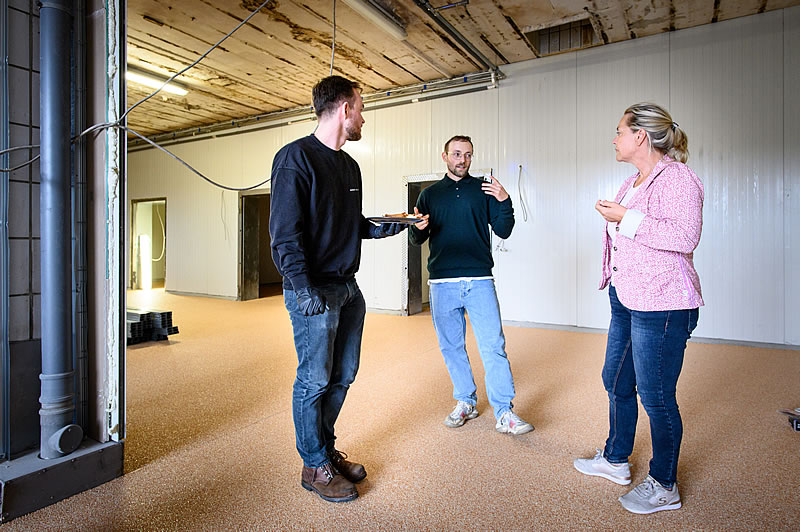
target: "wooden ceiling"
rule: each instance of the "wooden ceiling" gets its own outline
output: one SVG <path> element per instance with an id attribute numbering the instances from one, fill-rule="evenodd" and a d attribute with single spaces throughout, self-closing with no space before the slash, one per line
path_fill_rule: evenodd
<path id="1" fill-rule="evenodd" d="M 586 18 L 592 25 L 596 46 L 716 22 L 800 4 L 798 0 L 497 0 L 369 0 L 387 10 L 405 28 L 407 39 L 397 40 L 351 7 L 346 0 L 336 0 L 336 19 L 334 73 L 359 81 L 367 94 L 486 70 L 474 49 L 496 66 L 533 59 L 543 55 L 530 32 Z M 334 0 L 270 0 L 254 17 L 193 68 L 175 80 L 190 91 L 184 96 L 160 93 L 128 114 L 129 125 L 144 136 L 225 122 L 310 105 L 311 86 L 330 72 Z M 264 0 L 128 0 L 128 68 L 153 73 L 163 80 L 192 63 L 256 9 Z M 128 104 L 134 104 L 153 91 L 128 80 Z M 455 35 L 446 31 L 429 13 L 434 11 L 455 29 Z M 434 10 L 455 2 L 463 5 Z M 469 44 L 459 45 L 458 36 Z"/>

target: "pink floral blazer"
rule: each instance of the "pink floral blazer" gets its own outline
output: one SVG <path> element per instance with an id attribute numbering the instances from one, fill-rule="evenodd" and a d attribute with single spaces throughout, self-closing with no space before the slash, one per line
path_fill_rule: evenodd
<path id="1" fill-rule="evenodd" d="M 613 271 L 614 286 L 619 300 L 628 309 L 640 311 L 659 311 L 697 308 L 703 305 L 699 277 L 693 265 L 693 253 L 700 240 L 702 228 L 702 212 L 704 193 L 702 182 L 689 167 L 664 155 L 625 207 L 644 213 L 633 240 L 618 232 L 613 244 L 606 227 L 603 234 L 603 254 L 601 290 L 608 286 L 612 278 L 611 247 L 615 245 Z M 614 201 L 620 202 L 639 176 L 638 172 L 624 182 Z"/>

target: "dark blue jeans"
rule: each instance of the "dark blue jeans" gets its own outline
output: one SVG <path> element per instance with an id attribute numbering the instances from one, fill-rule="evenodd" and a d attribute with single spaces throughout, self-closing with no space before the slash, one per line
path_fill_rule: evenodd
<path id="1" fill-rule="evenodd" d="M 362 334 L 366 310 L 364 298 L 354 279 L 343 283 L 335 283 L 315 286 L 323 293 L 329 308 L 322 314 L 305 317 L 298 308 L 295 291 L 284 289 L 284 301 L 291 318 L 298 361 L 297 373 L 293 388 L 293 413 L 297 449 L 306 467 L 319 467 L 328 461 L 327 453 L 334 448 L 335 436 L 334 427 L 349 388 L 356 376 L 359 365 Z"/>
<path id="2" fill-rule="evenodd" d="M 682 367 L 687 340 L 697 325 L 699 309 L 644 312 L 627 309 L 618 299 L 614 287 L 610 285 L 611 321 L 608 336 L 606 355 L 602 377 L 610 400 L 609 416 L 610 428 L 603 455 L 611 463 L 625 463 L 633 449 L 638 413 L 637 390 L 643 406 L 649 417 L 653 450 L 649 474 L 667 489 L 671 489 L 676 480 L 678 459 L 683 427 L 676 399 L 676 385 Z"/>

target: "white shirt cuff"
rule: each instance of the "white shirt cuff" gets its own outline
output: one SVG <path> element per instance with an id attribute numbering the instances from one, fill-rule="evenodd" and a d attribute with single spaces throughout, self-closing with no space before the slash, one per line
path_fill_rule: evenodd
<path id="1" fill-rule="evenodd" d="M 634 239 L 637 230 L 645 216 L 645 214 L 635 209 L 628 209 L 619 224 L 619 233 L 631 239 Z"/>

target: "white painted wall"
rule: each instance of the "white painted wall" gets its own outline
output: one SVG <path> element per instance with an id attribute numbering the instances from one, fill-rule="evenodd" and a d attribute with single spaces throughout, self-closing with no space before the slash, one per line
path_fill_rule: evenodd
<path id="1" fill-rule="evenodd" d="M 607 294 L 597 291 L 603 223 L 592 207 L 598 198 L 611 198 L 634 167 L 615 162 L 612 141 L 616 124 L 627 105 L 646 100 L 664 104 L 689 136 L 690 164 L 706 185 L 704 233 L 695 258 L 706 298 L 696 336 L 761 342 L 800 344 L 800 280 L 795 268 L 800 256 L 800 142 L 798 135 L 800 108 L 800 8 L 793 8 L 509 66 L 499 89 L 365 112 L 364 139 L 344 147 L 362 166 L 365 215 L 405 210 L 403 176 L 443 171 L 440 155 L 444 141 L 455 133 L 471 135 L 475 144 L 474 168 L 493 168 L 515 201 L 517 224 L 503 251 L 495 252 L 495 274 L 505 320 L 605 328 L 609 320 Z M 158 151 L 148 150 L 129 154 L 128 198 L 168 197 L 168 290 L 236 298 L 238 253 L 237 194 L 213 188 Z M 254 184 L 268 176 L 273 156 L 281 146 L 314 130 L 314 121 L 263 131 L 179 145 L 173 150 L 204 172 L 231 186 Z M 370 309 L 400 310 L 403 237 L 364 243 L 359 281 Z M 528 220 L 523 220 L 520 193 L 528 206 Z"/>

